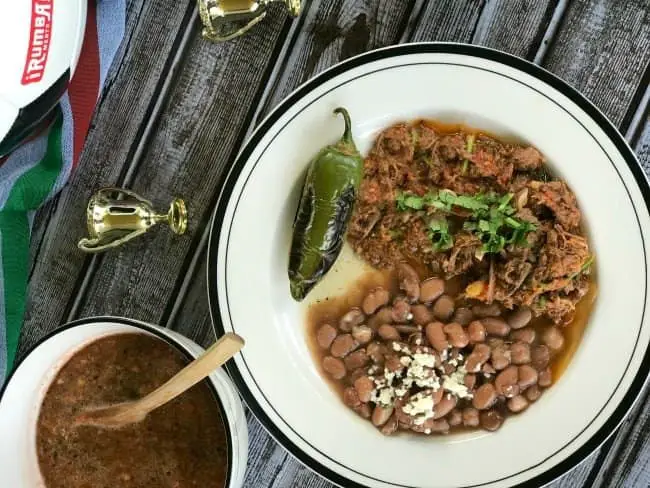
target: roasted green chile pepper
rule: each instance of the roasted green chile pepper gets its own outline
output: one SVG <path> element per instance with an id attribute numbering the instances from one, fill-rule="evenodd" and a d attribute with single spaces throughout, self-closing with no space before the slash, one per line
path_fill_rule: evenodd
<path id="1" fill-rule="evenodd" d="M 295 300 L 301 301 L 329 270 L 341 251 L 347 226 L 352 214 L 363 172 L 363 160 L 353 141 L 349 113 L 343 108 L 337 108 L 333 112 L 344 116 L 345 128 L 342 138 L 335 144 L 324 147 L 310 162 L 294 224 L 288 271 L 291 294 Z"/>

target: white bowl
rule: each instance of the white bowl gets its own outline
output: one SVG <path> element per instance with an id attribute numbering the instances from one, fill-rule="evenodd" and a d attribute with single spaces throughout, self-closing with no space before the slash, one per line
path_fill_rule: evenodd
<path id="1" fill-rule="evenodd" d="M 36 425 L 41 402 L 51 382 L 61 367 L 80 349 L 99 338 L 119 333 L 132 332 L 146 333 L 159 338 L 177 349 L 190 360 L 199 356 L 204 350 L 191 340 L 168 329 L 134 320 L 112 317 L 98 317 L 69 323 L 48 336 L 32 349 L 17 366 L 0 392 L 0 486 L 16 488 L 44 487 L 38 466 L 36 450 Z M 218 402 L 227 434 L 228 448 L 228 476 L 225 488 L 240 488 L 243 482 L 247 459 L 247 426 L 242 404 L 227 374 L 220 369 L 211 374 L 209 383 Z"/>
<path id="2" fill-rule="evenodd" d="M 615 430 L 640 393 L 650 370 L 650 326 L 646 311 L 650 232 L 649 185 L 631 149 L 607 119 L 581 95 L 550 73 L 523 60 L 485 48 L 451 44 L 415 44 L 381 49 L 343 62 L 298 88 L 267 117 L 240 153 L 226 181 L 214 217 L 209 249 L 208 278 L 212 316 L 218 332 L 234 331 L 247 338 L 247 347 L 228 368 L 246 403 L 269 432 L 300 461 L 333 482 L 346 487 L 501 487 L 525 484 L 541 486 L 577 465 Z M 357 145 L 365 155 L 378 131 L 395 121 L 426 117 L 464 123 L 536 145 L 548 158 L 552 167 L 575 191 L 587 223 L 590 240 L 595 251 L 600 293 L 580 346 L 562 377 L 536 404 L 492 434 L 478 432 L 433 438 L 402 436 L 387 438 L 344 406 L 318 373 L 306 344 L 305 307 L 315 297 L 343 292 L 345 283 L 364 268 L 348 254 L 342 257 L 323 283 L 314 289 L 306 304 L 298 304 L 290 297 L 287 270 L 292 225 L 306 164 L 320 148 L 339 139 L 343 123 L 331 113 L 339 105 L 350 110 Z"/>

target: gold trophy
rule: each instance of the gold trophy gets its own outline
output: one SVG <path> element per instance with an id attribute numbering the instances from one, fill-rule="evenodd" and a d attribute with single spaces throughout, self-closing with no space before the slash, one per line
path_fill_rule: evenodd
<path id="1" fill-rule="evenodd" d="M 243 34 L 262 20 L 266 15 L 268 6 L 272 3 L 282 3 L 286 5 L 290 14 L 295 17 L 299 15 L 301 10 L 301 0 L 197 0 L 200 17 L 204 27 L 202 34 L 205 39 L 217 42 L 227 41 Z"/>
<path id="2" fill-rule="evenodd" d="M 167 223 L 175 234 L 183 234 L 187 228 L 187 212 L 183 200 L 177 198 L 172 201 L 167 214 L 157 214 L 154 209 L 152 203 L 129 190 L 117 188 L 102 188 L 89 201 L 86 214 L 88 230 L 90 237 L 81 239 L 78 244 L 79 249 L 85 252 L 94 253 L 116 247 L 144 233 L 158 223 L 163 222 Z"/>

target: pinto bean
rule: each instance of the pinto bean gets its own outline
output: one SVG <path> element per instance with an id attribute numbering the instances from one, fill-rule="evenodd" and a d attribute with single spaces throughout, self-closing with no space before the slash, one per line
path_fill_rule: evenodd
<path id="1" fill-rule="evenodd" d="M 432 433 L 446 433 L 450 430 L 450 425 L 446 419 L 440 419 L 436 420 L 432 420 L 428 427 Z"/>
<path id="2" fill-rule="evenodd" d="M 440 320 L 447 321 L 451 317 L 454 312 L 455 306 L 454 299 L 448 295 L 441 295 L 435 302 L 432 309 L 433 315 Z"/>
<path id="3" fill-rule="evenodd" d="M 445 392 L 445 390 L 441 387 L 431 393 L 433 400 L 434 405 L 436 405 L 440 403 L 443 399 Z"/>
<path id="4" fill-rule="evenodd" d="M 526 397 L 529 402 L 534 402 L 541 396 L 542 392 L 541 388 L 536 385 L 534 385 L 530 387 L 524 392 Z"/>
<path id="5" fill-rule="evenodd" d="M 442 399 L 435 407 L 434 416 L 434 420 L 440 419 L 446 415 L 452 410 L 456 407 L 457 402 L 457 398 L 447 393 Z"/>
<path id="6" fill-rule="evenodd" d="M 511 353 L 512 363 L 518 365 L 526 364 L 530 363 L 531 359 L 531 353 L 529 344 L 524 342 L 517 342 L 511 345 Z"/>
<path id="7" fill-rule="evenodd" d="M 371 328 L 365 325 L 357 325 L 352 327 L 352 335 L 355 340 L 360 344 L 366 344 L 372 340 L 374 332 Z"/>
<path id="8" fill-rule="evenodd" d="M 477 320 L 473 320 L 475 321 L 470 322 L 468 328 L 468 333 L 469 339 L 471 343 L 477 343 L 484 342 L 487 334 L 485 328 L 481 322 Z"/>
<path id="9" fill-rule="evenodd" d="M 420 301 L 424 303 L 430 303 L 437 299 L 444 293 L 445 287 L 445 282 L 441 278 L 437 278 L 429 278 L 425 280 L 420 283 Z"/>
<path id="10" fill-rule="evenodd" d="M 361 404 L 354 408 L 352 409 L 360 416 L 365 419 L 369 419 L 370 418 L 372 413 L 372 409 L 370 405 L 367 403 L 361 403 Z"/>
<path id="11" fill-rule="evenodd" d="M 469 390 L 473 390 L 476 384 L 476 375 L 471 373 L 464 376 L 464 384 Z"/>
<path id="12" fill-rule="evenodd" d="M 518 413 L 524 410 L 528 407 L 529 403 L 525 396 L 521 395 L 517 395 L 507 400 L 507 406 L 510 411 L 514 413 Z"/>
<path id="13" fill-rule="evenodd" d="M 385 368 L 392 372 L 396 373 L 402 371 L 404 368 L 400 360 L 400 356 L 396 354 L 390 354 L 386 356 Z"/>
<path id="14" fill-rule="evenodd" d="M 376 329 L 380 326 L 384 324 L 392 324 L 392 306 L 383 306 L 373 315 L 367 319 L 367 325 L 374 329 Z"/>
<path id="15" fill-rule="evenodd" d="M 546 387 L 551 386 L 552 382 L 552 374 L 551 369 L 548 367 L 539 372 L 538 378 L 538 382 L 539 386 Z"/>
<path id="16" fill-rule="evenodd" d="M 491 358 L 491 363 L 495 370 L 499 371 L 504 369 L 510 365 L 512 358 L 512 354 L 510 348 L 502 343 L 497 345 L 492 349 Z"/>
<path id="17" fill-rule="evenodd" d="M 477 304 L 472 307 L 472 312 L 477 316 L 482 318 L 487 317 L 497 317 L 501 315 L 501 310 L 498 304 L 494 303 L 492 304 Z"/>
<path id="18" fill-rule="evenodd" d="M 408 335 L 416 333 L 420 331 L 420 328 L 416 326 L 412 325 L 394 325 L 395 329 L 401 334 Z"/>
<path id="19" fill-rule="evenodd" d="M 470 309 L 465 307 L 461 307 L 456 309 L 452 318 L 453 322 L 457 322 L 466 327 L 473 319 L 474 315 Z"/>
<path id="20" fill-rule="evenodd" d="M 520 390 L 518 383 L 519 379 L 518 370 L 517 366 L 509 366 L 498 374 L 494 383 L 495 388 L 498 394 L 506 397 L 507 398 L 511 398 L 519 394 Z"/>
<path id="21" fill-rule="evenodd" d="M 380 429 L 381 433 L 388 436 L 393 434 L 397 431 L 398 427 L 398 423 L 397 419 L 395 415 L 391 415 L 391 416 L 385 424 Z"/>
<path id="22" fill-rule="evenodd" d="M 370 400 L 372 393 L 374 389 L 374 382 L 367 376 L 361 376 L 354 381 L 354 387 L 357 393 L 358 397 L 361 402 L 366 403 Z"/>
<path id="23" fill-rule="evenodd" d="M 346 332 L 350 332 L 354 326 L 359 325 L 363 323 L 365 319 L 365 314 L 357 307 L 353 308 L 343 315 L 339 321 L 339 330 Z"/>
<path id="24" fill-rule="evenodd" d="M 362 308 L 363 312 L 369 315 L 373 313 L 381 307 L 387 304 L 390 298 L 389 292 L 385 289 L 381 287 L 376 287 L 367 294 L 363 300 L 362 304 Z"/>
<path id="25" fill-rule="evenodd" d="M 391 311 L 391 317 L 393 322 L 398 323 L 404 323 L 408 321 L 412 316 L 409 303 L 405 297 L 399 297 L 394 300 L 393 305 Z"/>
<path id="26" fill-rule="evenodd" d="M 318 330 L 316 336 L 317 342 L 322 349 L 329 349 L 329 348 L 337 335 L 337 331 L 332 325 L 328 324 L 323 324 Z"/>
<path id="27" fill-rule="evenodd" d="M 497 400 L 497 392 L 494 385 L 491 383 L 485 383 L 478 388 L 475 392 L 472 399 L 472 404 L 476 409 L 480 410 L 484 410 L 490 408 Z"/>
<path id="28" fill-rule="evenodd" d="M 510 331 L 510 326 L 503 320 L 499 318 L 493 317 L 486 317 L 481 320 L 488 334 L 494 336 L 503 337 L 507 336 Z"/>
<path id="29" fill-rule="evenodd" d="M 508 324 L 513 330 L 520 329 L 526 326 L 531 321 L 532 317 L 532 312 L 530 308 L 525 306 L 522 306 L 510 314 L 507 319 Z"/>
<path id="30" fill-rule="evenodd" d="M 461 411 L 457 409 L 453 409 L 448 415 L 447 420 L 450 426 L 452 427 L 460 425 L 463 423 L 463 416 Z"/>
<path id="31" fill-rule="evenodd" d="M 562 349 L 564 342 L 564 337 L 561 332 L 558 328 L 553 326 L 546 329 L 542 334 L 542 342 L 548 346 L 552 351 L 556 352 Z"/>
<path id="32" fill-rule="evenodd" d="M 502 415 L 496 410 L 489 410 L 480 412 L 480 424 L 485 430 L 492 431 L 496 431 L 502 424 L 504 419 Z"/>
<path id="33" fill-rule="evenodd" d="M 525 390 L 530 387 L 536 384 L 538 380 L 538 373 L 536 369 L 529 365 L 521 365 L 518 370 L 519 381 L 518 383 L 521 391 Z"/>
<path id="34" fill-rule="evenodd" d="M 496 370 L 490 363 L 486 363 L 482 365 L 481 371 L 485 377 L 489 377 L 489 375 L 491 375 L 496 374 Z"/>
<path id="35" fill-rule="evenodd" d="M 545 345 L 536 345 L 531 350 L 531 355 L 532 365 L 539 371 L 540 371 L 547 367 L 550 361 L 550 352 L 549 348 Z"/>
<path id="36" fill-rule="evenodd" d="M 420 287 L 419 276 L 413 267 L 405 263 L 399 263 L 397 266 L 397 276 L 399 284 L 399 289 L 403 290 L 410 303 L 417 302 L 420 297 Z"/>
<path id="37" fill-rule="evenodd" d="M 346 405 L 351 408 L 354 408 L 360 405 L 361 402 L 358 395 L 357 390 L 353 387 L 346 387 L 343 393 L 343 400 Z"/>
<path id="38" fill-rule="evenodd" d="M 349 374 L 349 380 L 352 384 L 353 383 L 359 378 L 367 375 L 367 369 L 365 368 L 358 368 L 358 369 L 351 371 L 353 372 Z"/>
<path id="39" fill-rule="evenodd" d="M 343 334 L 336 337 L 332 343 L 330 350 L 331 354 L 335 357 L 342 358 L 357 348 L 359 345 L 354 339 L 351 334 Z"/>
<path id="40" fill-rule="evenodd" d="M 480 343 L 475 345 L 472 351 L 468 357 L 466 361 L 465 366 L 468 372 L 472 373 L 480 371 L 483 364 L 489 360 L 491 353 L 490 347 L 482 343 Z"/>
<path id="41" fill-rule="evenodd" d="M 413 316 L 413 322 L 419 325 L 423 325 L 423 326 L 432 321 L 433 315 L 431 311 L 425 305 L 421 304 L 411 305 L 411 312 Z"/>
<path id="42" fill-rule="evenodd" d="M 388 352 L 386 346 L 383 344 L 377 341 L 369 343 L 366 349 L 366 352 L 373 362 L 377 364 L 384 364 L 385 356 Z"/>
<path id="43" fill-rule="evenodd" d="M 467 427 L 475 427 L 479 426 L 480 421 L 479 420 L 479 412 L 476 408 L 470 407 L 466 407 L 462 412 L 463 421 L 463 425 Z"/>
<path id="44" fill-rule="evenodd" d="M 326 356 L 322 362 L 322 367 L 333 379 L 338 380 L 343 378 L 346 374 L 346 369 L 344 364 L 342 360 L 331 356 Z"/>
<path id="45" fill-rule="evenodd" d="M 344 362 L 347 370 L 350 371 L 366 366 L 370 360 L 365 350 L 363 349 L 359 349 L 347 355 L 344 359 Z"/>
<path id="46" fill-rule="evenodd" d="M 447 349 L 449 345 L 446 335 L 444 331 L 444 325 L 440 322 L 432 322 L 427 325 L 425 331 L 427 339 L 434 349 L 440 352 Z"/>
<path id="47" fill-rule="evenodd" d="M 458 348 L 462 348 L 466 347 L 469 343 L 469 339 L 468 335 L 464 329 L 461 324 L 453 322 L 444 326 L 443 329 L 445 333 L 448 337 L 449 343 L 454 347 Z"/>
<path id="48" fill-rule="evenodd" d="M 516 341 L 520 341 L 529 344 L 533 344 L 536 337 L 536 330 L 528 327 L 523 329 L 513 330 L 510 334 L 510 338 Z"/>
<path id="49" fill-rule="evenodd" d="M 392 414 L 394 410 L 392 406 L 385 406 L 377 405 L 374 410 L 372 414 L 372 423 L 378 427 L 384 425 L 388 421 Z"/>
<path id="50" fill-rule="evenodd" d="M 385 340 L 400 341 L 400 334 L 394 326 L 384 324 L 379 327 L 377 331 L 379 336 Z"/>

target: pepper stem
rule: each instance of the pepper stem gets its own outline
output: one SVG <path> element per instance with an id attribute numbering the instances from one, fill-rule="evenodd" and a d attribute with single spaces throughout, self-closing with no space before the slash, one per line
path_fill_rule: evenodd
<path id="1" fill-rule="evenodd" d="M 341 139 L 343 142 L 353 144 L 352 133 L 351 126 L 352 128 L 351 120 L 348 112 L 345 108 L 339 107 L 333 110 L 335 114 L 340 114 L 344 117 L 345 127 L 344 132 Z"/>

